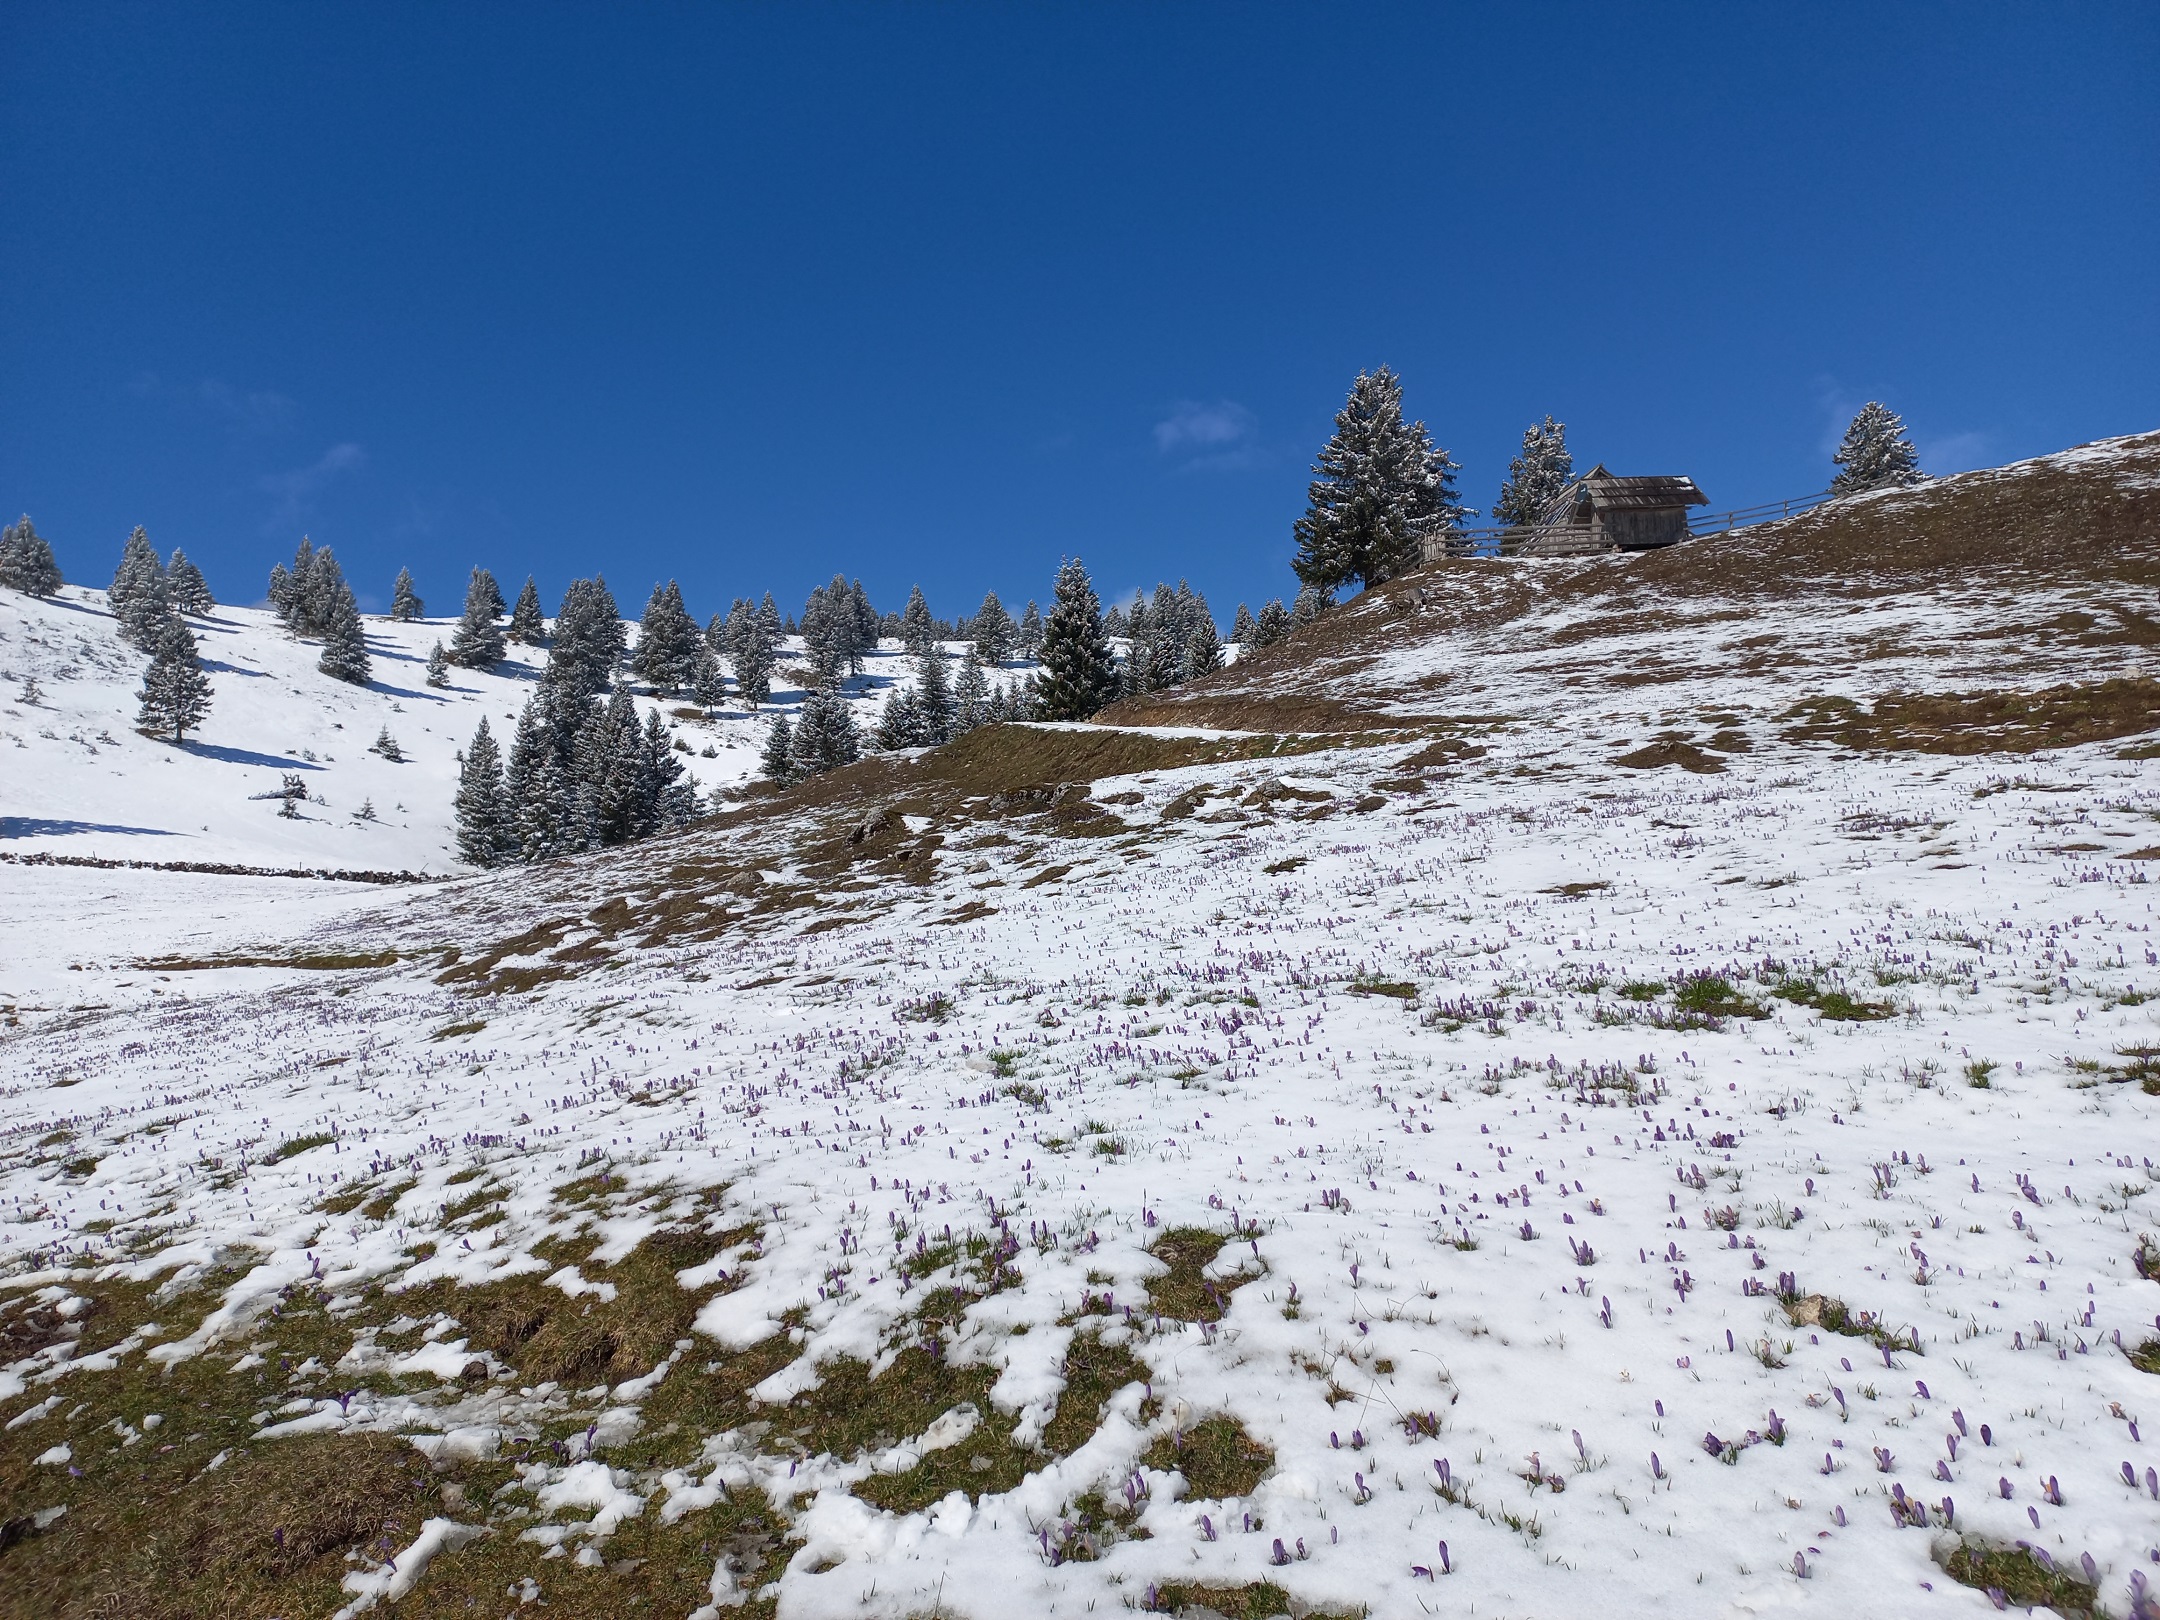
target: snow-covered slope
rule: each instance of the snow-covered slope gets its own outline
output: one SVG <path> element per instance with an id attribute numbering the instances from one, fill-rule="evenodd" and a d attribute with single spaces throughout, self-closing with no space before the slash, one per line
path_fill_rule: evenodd
<path id="1" fill-rule="evenodd" d="M 212 1570 L 266 1612 L 354 1613 L 396 1590 L 410 1612 L 834 1616 L 1361 1613 L 1952 1616 L 1993 1613 L 1985 1587 L 2126 1616 L 2160 1578 L 2159 939 L 2151 900 L 2160 818 L 2138 642 L 2106 642 L 2079 676 L 2069 624 L 2019 689 L 2014 656 L 1988 652 L 1986 703 L 1913 708 L 1910 644 L 1774 684 L 1712 619 L 1658 630 L 1684 681 L 1594 679 L 1543 632 L 1503 678 L 1401 627 L 1361 655 L 1387 678 L 1353 734 L 1018 726 L 823 777 L 668 841 L 546 866 L 397 891 L 73 869 L 0 870 L 0 1004 L 0 1492 L 27 1532 L 3 1573 L 39 1603 L 205 1591 L 189 1526 L 275 1518 L 293 1537 Z M 1753 600 L 1748 631 L 1798 645 L 1837 610 L 1830 586 Z M 1384 708 L 1434 674 L 1506 693 L 1390 723 Z M 2022 631 L 2032 597 L 1968 602 L 1964 645 Z M 291 1483 L 309 1467 L 351 1482 L 327 1519 Z M 1336 702 L 1359 697 L 1337 642 L 1313 655 Z M 1831 673 L 1852 710 L 1787 711 Z M 1871 612 L 1917 614 L 1880 578 Z"/>
<path id="2" fill-rule="evenodd" d="M 321 646 L 289 637 L 268 610 L 224 607 L 193 626 L 215 692 L 208 722 L 179 747 L 133 731 L 145 657 L 120 639 L 101 591 L 69 586 L 49 600 L 0 589 L 0 851 L 147 861 L 446 873 L 460 870 L 451 815 L 458 756 L 484 715 L 505 747 L 546 652 L 512 645 L 504 664 L 485 672 L 453 668 L 448 690 L 429 688 L 424 678 L 430 648 L 451 638 L 455 620 L 365 620 L 374 678 L 365 689 L 335 680 L 316 669 Z M 641 696 L 641 708 L 658 708 L 690 751 L 677 757 L 704 790 L 734 787 L 754 777 L 771 713 L 792 711 L 805 694 L 785 680 L 786 652 L 771 702 L 761 715 L 728 706 L 704 716 L 682 703 Z M 895 642 L 868 659 L 866 674 L 848 683 L 849 705 L 871 726 L 887 689 L 913 681 Z M 304 776 L 311 797 L 291 819 L 274 796 L 287 772 Z M 395 763 L 372 750 L 386 729 L 404 757 Z"/>

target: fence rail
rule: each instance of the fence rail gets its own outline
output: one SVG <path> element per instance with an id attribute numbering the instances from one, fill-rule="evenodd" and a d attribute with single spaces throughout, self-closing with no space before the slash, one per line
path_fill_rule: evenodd
<path id="1" fill-rule="evenodd" d="M 1810 495 L 1763 503 L 1759 505 L 1718 514 L 1690 514 L 1689 525 L 1691 535 L 1719 533 L 1735 528 L 1787 517 L 1805 511 L 1830 499 L 1832 494 L 1827 490 Z"/>

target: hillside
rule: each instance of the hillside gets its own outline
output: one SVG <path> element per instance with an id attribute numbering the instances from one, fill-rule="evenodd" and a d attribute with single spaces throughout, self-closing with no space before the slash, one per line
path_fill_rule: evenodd
<path id="1" fill-rule="evenodd" d="M 2160 702 L 2151 642 L 2160 434 L 1951 480 L 1640 558 L 1423 569 L 1218 676 L 1081 726 L 1004 726 L 750 798 L 676 840 L 402 889 L 57 867 L 0 869 L 0 1522 L 0 1577 L 23 1613 L 418 1614 L 981 1616 L 1127 1613 L 1550 1616 L 1596 1600 L 1624 1614 L 1974 1615 L 2010 1599 L 2127 1615 L 2160 1573 L 2160 1435 L 2160 1215 L 2155 1214 Z M 337 809 L 375 767 L 338 760 Z"/>
<path id="2" fill-rule="evenodd" d="M 447 874 L 467 870 L 456 854 L 452 808 L 459 754 L 484 716 L 505 748 L 546 651 L 512 645 L 504 662 L 488 672 L 454 668 L 448 690 L 430 688 L 423 677 L 431 647 L 450 643 L 456 620 L 364 621 L 375 677 L 362 689 L 319 672 L 320 644 L 291 638 L 267 609 L 222 607 L 193 626 L 215 694 L 208 723 L 180 746 L 133 731 L 145 657 L 120 638 L 101 590 L 68 587 L 49 600 L 0 591 L 0 693 L 0 755 L 9 761 L 8 784 L 0 799 L 0 852 L 126 860 Z M 786 679 L 788 644 L 765 712 L 723 707 L 705 714 L 683 703 L 643 696 L 639 708 L 660 710 L 683 747 L 676 757 L 704 791 L 737 788 L 754 779 L 771 714 L 792 712 L 806 694 Z M 866 659 L 866 674 L 848 682 L 847 696 L 861 724 L 872 725 L 888 689 L 911 684 L 897 642 Z M 286 773 L 302 775 L 310 796 L 289 819 L 275 796 Z M 386 730 L 404 757 L 393 762 L 372 749 Z M 35 682 L 37 701 L 26 701 L 24 682 Z"/>

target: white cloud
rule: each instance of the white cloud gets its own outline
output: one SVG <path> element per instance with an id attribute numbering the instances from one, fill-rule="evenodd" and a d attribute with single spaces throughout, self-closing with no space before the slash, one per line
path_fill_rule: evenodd
<path id="1" fill-rule="evenodd" d="M 1989 449 L 1991 435 L 1982 431 L 1965 431 L 1915 441 L 1922 469 L 1933 476 L 1943 476 L 1991 465 L 1992 459 Z"/>
<path id="2" fill-rule="evenodd" d="M 258 487 L 276 498 L 276 505 L 265 525 L 265 532 L 272 532 L 305 516 L 315 495 L 336 475 L 356 469 L 365 464 L 365 452 L 357 443 L 343 442 L 332 446 L 312 465 L 258 478 Z"/>
<path id="3" fill-rule="evenodd" d="M 1186 400 L 1177 402 L 1166 417 L 1152 428 L 1158 451 L 1167 454 L 1207 451 L 1218 452 L 1247 440 L 1258 426 L 1251 411 L 1227 399 L 1209 403 Z"/>
<path id="4" fill-rule="evenodd" d="M 297 405 L 290 398 L 271 390 L 240 391 L 217 379 L 203 379 L 197 391 L 200 402 L 215 413 L 224 417 L 241 431 L 258 434 L 274 433 L 290 426 L 297 414 Z"/>

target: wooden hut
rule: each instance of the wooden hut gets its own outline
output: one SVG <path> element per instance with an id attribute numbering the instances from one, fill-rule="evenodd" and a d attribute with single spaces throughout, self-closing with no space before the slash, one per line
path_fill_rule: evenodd
<path id="1" fill-rule="evenodd" d="M 1556 500 L 1541 524 L 1512 532 L 1516 543 L 1503 548 L 1529 555 L 1570 555 L 1614 551 L 1641 551 L 1674 544 L 1689 537 L 1688 508 L 1708 504 L 1708 497 L 1685 476 L 1614 476 L 1601 464 L 1569 485 Z"/>

